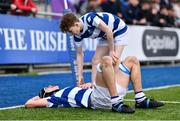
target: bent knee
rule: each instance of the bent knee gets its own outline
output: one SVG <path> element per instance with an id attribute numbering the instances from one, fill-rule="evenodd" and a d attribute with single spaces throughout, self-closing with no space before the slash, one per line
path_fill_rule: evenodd
<path id="1" fill-rule="evenodd" d="M 136 56 L 129 56 L 125 59 L 124 63 L 127 65 L 130 65 L 137 64 L 135 65 L 139 64 L 139 61 Z"/>
<path id="2" fill-rule="evenodd" d="M 101 61 L 102 65 L 112 65 L 112 58 L 109 56 L 105 56 L 103 57 L 102 57 Z"/>

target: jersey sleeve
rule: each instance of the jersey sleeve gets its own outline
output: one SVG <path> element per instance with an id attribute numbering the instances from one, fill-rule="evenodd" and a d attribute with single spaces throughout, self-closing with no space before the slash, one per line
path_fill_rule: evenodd
<path id="1" fill-rule="evenodd" d="M 78 47 L 82 47 L 83 41 L 81 40 L 83 39 L 76 36 L 73 37 L 76 47 L 80 48 Z"/>
<path id="2" fill-rule="evenodd" d="M 87 20 L 86 20 L 89 25 L 92 26 L 98 27 L 100 23 L 101 19 L 94 13 L 90 13 L 87 17 Z"/>

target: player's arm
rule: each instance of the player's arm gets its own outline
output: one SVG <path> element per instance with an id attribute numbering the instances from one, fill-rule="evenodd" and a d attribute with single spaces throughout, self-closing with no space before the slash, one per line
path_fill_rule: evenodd
<path id="1" fill-rule="evenodd" d="M 100 30 L 101 29 L 104 33 L 105 32 L 108 42 L 109 46 L 109 51 L 114 51 L 114 40 L 113 33 L 110 27 L 108 27 L 101 19 L 98 26 Z"/>
<path id="2" fill-rule="evenodd" d="M 109 47 L 109 54 L 112 58 L 113 60 L 114 65 L 118 59 L 118 58 L 115 52 L 114 44 L 114 40 L 113 33 L 110 27 L 108 27 L 101 19 L 98 26 L 100 30 L 101 29 L 104 33 L 105 32 L 107 39 Z"/>
<path id="3" fill-rule="evenodd" d="M 77 86 L 78 86 L 84 83 L 83 80 L 83 60 L 84 56 L 83 52 L 82 47 L 77 47 L 77 59 L 78 73 L 78 82 Z"/>
<path id="4" fill-rule="evenodd" d="M 34 108 L 43 107 L 47 107 L 48 103 L 46 98 L 39 98 L 39 96 L 36 96 L 30 99 L 25 103 L 25 107 L 28 108 Z"/>

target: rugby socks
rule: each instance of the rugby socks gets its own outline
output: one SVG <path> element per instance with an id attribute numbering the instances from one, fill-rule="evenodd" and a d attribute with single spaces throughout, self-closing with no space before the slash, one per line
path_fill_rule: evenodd
<path id="1" fill-rule="evenodd" d="M 138 104 L 139 103 L 143 101 L 147 98 L 144 93 L 143 91 L 138 91 L 140 92 L 136 92 L 135 95 L 135 100 Z"/>
<path id="2" fill-rule="evenodd" d="M 111 102 L 112 104 L 116 104 L 122 102 L 122 98 L 119 96 L 115 96 L 111 97 Z"/>

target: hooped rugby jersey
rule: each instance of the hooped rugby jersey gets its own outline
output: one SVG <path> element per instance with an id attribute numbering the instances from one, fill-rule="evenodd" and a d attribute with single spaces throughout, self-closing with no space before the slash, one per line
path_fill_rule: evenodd
<path id="1" fill-rule="evenodd" d="M 48 107 L 83 107 L 90 108 L 91 106 L 90 96 L 92 92 L 92 89 L 84 89 L 77 87 L 69 87 L 62 89 L 51 96 L 47 98 L 48 103 Z"/>
<path id="2" fill-rule="evenodd" d="M 80 35 L 81 36 L 74 35 L 74 40 L 77 47 L 82 47 L 82 40 L 85 38 L 91 38 L 93 39 L 98 38 L 102 38 L 106 39 L 106 34 L 98 28 L 98 26 L 101 20 L 112 29 L 114 38 L 118 36 L 120 36 L 126 32 L 128 28 L 124 21 L 115 15 L 106 12 L 102 12 L 94 13 L 96 12 L 91 12 L 84 15 L 79 19 L 80 21 L 83 25 L 83 30 Z"/>

